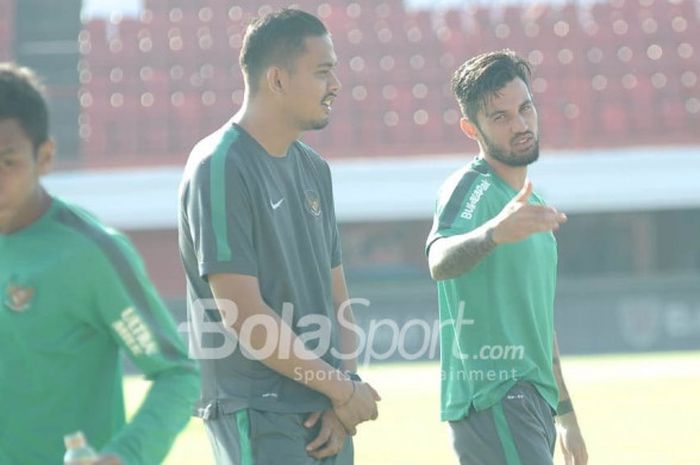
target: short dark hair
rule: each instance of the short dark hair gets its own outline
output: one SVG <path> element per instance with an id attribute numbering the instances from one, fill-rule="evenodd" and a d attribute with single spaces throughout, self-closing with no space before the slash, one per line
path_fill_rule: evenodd
<path id="1" fill-rule="evenodd" d="M 253 91 L 257 90 L 257 83 L 263 71 L 272 64 L 279 64 L 290 70 L 293 70 L 295 61 L 305 50 L 304 40 L 308 37 L 322 36 L 329 33 L 324 24 L 316 17 L 303 11 L 290 8 L 271 13 L 254 20 L 247 28 L 240 53 L 240 65 Z"/>
<path id="2" fill-rule="evenodd" d="M 13 63 L 0 63 L 0 119 L 15 119 L 31 141 L 35 150 L 49 138 L 49 121 L 47 104 L 43 94 L 44 89 L 37 76 L 31 69 L 19 66 Z"/>
<path id="3" fill-rule="evenodd" d="M 483 109 L 490 98 L 515 78 L 520 78 L 530 91 L 531 68 L 529 64 L 509 48 L 499 51 L 484 53 L 469 59 L 456 70 L 452 79 L 452 89 L 460 106 L 462 113 L 474 124 L 478 126 L 476 118 L 479 110 Z"/>

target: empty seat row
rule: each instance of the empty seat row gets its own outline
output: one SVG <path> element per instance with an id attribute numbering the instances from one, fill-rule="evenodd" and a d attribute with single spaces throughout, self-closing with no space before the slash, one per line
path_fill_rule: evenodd
<path id="1" fill-rule="evenodd" d="M 295 3 L 319 15 L 331 29 L 340 61 L 338 71 L 344 90 L 335 105 L 331 124 L 324 130 L 304 136 L 325 154 L 339 157 L 459 152 L 466 144 L 458 126 L 460 114 L 449 86 L 450 75 L 467 57 L 483 51 L 511 46 L 535 66 L 532 87 L 540 116 L 544 147 L 570 147 L 615 146 L 631 144 L 700 142 L 700 100 L 700 49 L 700 19 L 693 0 L 616 0 L 586 4 L 542 5 L 480 5 L 442 11 L 407 11 L 400 0 L 372 1 L 329 0 L 324 3 L 303 0 Z M 253 17 L 282 4 L 268 2 L 207 0 L 200 2 L 168 0 L 146 0 L 146 9 L 139 19 L 116 18 L 88 21 L 81 36 L 81 131 L 86 159 L 108 164 L 128 160 L 151 164 L 164 160 L 180 163 L 196 140 L 220 125 L 241 105 L 243 83 L 237 59 L 246 23 Z"/>

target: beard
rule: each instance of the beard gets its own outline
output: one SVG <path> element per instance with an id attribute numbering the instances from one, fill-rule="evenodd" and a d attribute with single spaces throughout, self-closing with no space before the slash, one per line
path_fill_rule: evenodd
<path id="1" fill-rule="evenodd" d="M 302 124 L 302 131 L 317 130 L 323 129 L 328 125 L 330 120 L 327 116 L 326 118 L 315 120 L 307 121 Z"/>
<path id="2" fill-rule="evenodd" d="M 532 134 L 534 141 L 533 145 L 528 151 L 519 154 L 513 151 L 507 151 L 495 144 L 482 132 L 482 137 L 485 147 L 486 153 L 493 158 L 506 165 L 513 167 L 519 167 L 526 166 L 535 162 L 539 157 L 539 138 Z M 514 136 L 513 140 L 522 135 Z"/>
<path id="3" fill-rule="evenodd" d="M 325 128 L 329 124 L 330 120 L 330 111 L 323 116 L 317 119 L 310 119 L 301 121 L 300 126 L 302 131 L 319 130 Z M 324 101 L 331 97 L 335 98 L 336 94 L 335 93 L 331 93 L 324 96 L 320 103 L 322 106 Z"/>

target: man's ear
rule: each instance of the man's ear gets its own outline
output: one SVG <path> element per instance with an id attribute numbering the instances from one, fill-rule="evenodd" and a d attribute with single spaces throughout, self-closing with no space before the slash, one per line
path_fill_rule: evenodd
<path id="1" fill-rule="evenodd" d="M 36 157 L 37 157 L 36 162 L 38 169 L 38 174 L 41 176 L 46 175 L 50 170 L 52 166 L 54 158 L 55 148 L 55 143 L 53 139 L 49 139 L 44 142 L 38 147 Z"/>
<path id="2" fill-rule="evenodd" d="M 467 117 L 462 117 L 460 120 L 460 128 L 465 135 L 471 139 L 478 140 L 478 130 L 475 124 L 470 121 Z"/>
<path id="3" fill-rule="evenodd" d="M 270 66 L 265 73 L 265 83 L 271 92 L 276 95 L 281 95 L 285 93 L 287 89 L 288 79 L 289 78 L 288 73 L 285 69 L 275 66 Z"/>

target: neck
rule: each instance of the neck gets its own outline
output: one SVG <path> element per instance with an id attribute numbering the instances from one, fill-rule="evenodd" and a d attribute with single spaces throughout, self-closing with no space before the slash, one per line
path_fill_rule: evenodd
<path id="1" fill-rule="evenodd" d="M 48 209 L 51 203 L 51 197 L 40 185 L 34 194 L 32 194 L 28 200 L 16 210 L 7 212 L 0 212 L 0 234 L 10 234 L 20 230 L 30 225 L 39 219 Z"/>
<path id="2" fill-rule="evenodd" d="M 289 146 L 300 136 L 301 132 L 297 127 L 293 127 L 288 120 L 286 120 L 281 112 L 265 102 L 257 101 L 246 96 L 240 110 L 234 115 L 233 120 L 242 127 L 273 157 L 282 157 L 286 156 Z"/>
<path id="3" fill-rule="evenodd" d="M 527 166 L 518 166 L 516 167 L 505 164 L 481 152 L 480 156 L 484 158 L 496 174 L 515 190 L 519 191 L 524 186 L 527 175 Z"/>

